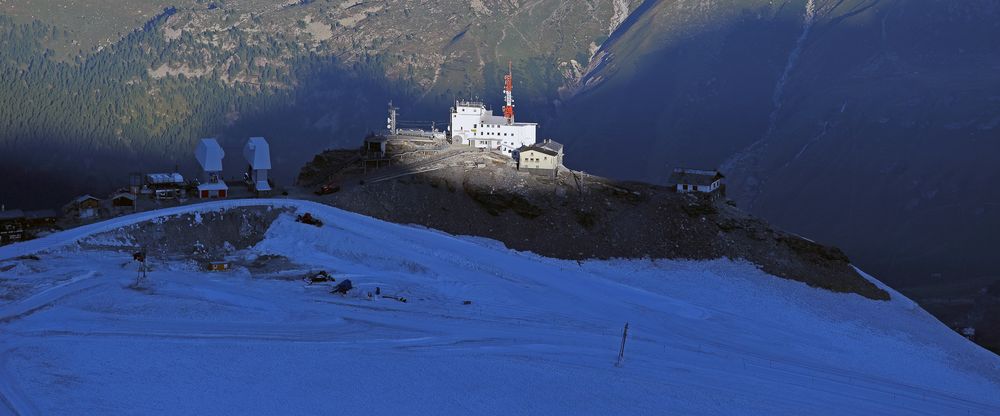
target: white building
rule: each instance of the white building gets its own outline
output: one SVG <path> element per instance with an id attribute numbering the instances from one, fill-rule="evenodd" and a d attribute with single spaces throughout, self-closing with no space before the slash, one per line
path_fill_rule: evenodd
<path id="1" fill-rule="evenodd" d="M 228 191 L 228 187 L 223 180 L 222 171 L 222 160 L 225 155 L 225 153 L 215 138 L 203 138 L 200 142 L 195 152 L 195 156 L 203 171 L 202 183 L 198 185 L 198 193 L 201 198 L 225 198 Z"/>
<path id="2" fill-rule="evenodd" d="M 450 124 L 449 128 L 453 143 L 472 146 L 480 148 L 497 149 L 509 155 L 519 148 L 532 145 L 536 142 L 536 135 L 537 123 L 514 122 L 503 116 L 495 115 L 480 102 L 456 101 L 455 105 L 451 110 Z"/>
<path id="3" fill-rule="evenodd" d="M 696 192 L 707 193 L 712 193 L 721 188 L 724 177 L 720 172 L 713 170 L 699 170 L 695 169 L 675 168 L 668 181 L 669 186 L 674 187 L 677 192 L 682 193 Z"/>
<path id="4" fill-rule="evenodd" d="M 249 165 L 247 175 L 247 180 L 251 190 L 260 194 L 267 193 L 272 190 L 268 181 L 268 173 L 271 168 L 271 162 L 268 142 L 262 137 L 251 137 L 244 146 L 243 153 L 245 159 Z"/>

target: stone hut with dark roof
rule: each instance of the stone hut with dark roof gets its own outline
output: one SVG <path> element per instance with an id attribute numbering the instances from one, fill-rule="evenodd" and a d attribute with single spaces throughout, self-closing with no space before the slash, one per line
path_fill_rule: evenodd
<path id="1" fill-rule="evenodd" d="M 668 181 L 668 185 L 674 188 L 677 193 L 689 193 L 693 192 L 706 193 L 711 193 L 720 192 L 723 186 L 724 177 L 718 170 L 704 170 L 679 168 L 673 170 Z"/>
<path id="2" fill-rule="evenodd" d="M 563 145 L 557 142 L 550 140 L 545 141 L 528 146 L 521 147 L 517 152 L 518 170 L 554 176 L 562 165 L 564 154 Z"/>

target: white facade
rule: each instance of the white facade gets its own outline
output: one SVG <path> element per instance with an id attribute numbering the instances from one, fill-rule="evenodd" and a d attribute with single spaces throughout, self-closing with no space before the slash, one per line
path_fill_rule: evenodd
<path id="1" fill-rule="evenodd" d="M 266 192 L 271 190 L 268 180 L 268 173 L 271 168 L 271 162 L 269 150 L 269 146 L 265 138 L 261 137 L 251 137 L 244 146 L 243 153 L 244 157 L 249 165 L 247 176 L 248 181 L 253 191 L 262 192 Z"/>
<path id="2" fill-rule="evenodd" d="M 243 154 L 245 159 L 253 170 L 267 170 L 272 168 L 268 142 L 262 137 L 250 137 L 243 148 Z"/>
<path id="3" fill-rule="evenodd" d="M 676 184 L 676 191 L 680 193 L 696 192 L 709 193 L 718 189 L 721 185 L 721 180 L 715 180 L 709 185 L 680 184 Z"/>
<path id="4" fill-rule="evenodd" d="M 692 192 L 711 193 L 719 189 L 722 185 L 724 177 L 720 172 L 713 170 L 702 170 L 696 169 L 676 168 L 671 175 L 669 181 L 675 188 L 678 193 L 688 193 Z"/>
<path id="5" fill-rule="evenodd" d="M 562 144 L 551 140 L 545 140 L 545 141 L 517 149 L 518 170 L 539 171 L 554 171 L 562 165 L 564 153 Z"/>
<path id="6" fill-rule="evenodd" d="M 453 142 L 480 148 L 497 149 L 509 155 L 523 146 L 530 146 L 536 142 L 537 123 L 520 123 L 516 122 L 508 124 L 507 119 L 502 116 L 495 115 L 480 102 L 468 102 L 458 101 L 451 110 L 450 124 L 449 129 L 451 133 Z"/>
<path id="7" fill-rule="evenodd" d="M 215 138 L 205 138 L 200 141 L 195 153 L 196 158 L 204 172 L 222 172 L 222 163 L 225 153 Z"/>
<path id="8" fill-rule="evenodd" d="M 223 180 L 222 173 L 222 163 L 225 153 L 215 138 L 206 138 L 201 140 L 196 150 L 195 155 L 203 170 L 203 182 L 197 187 L 199 197 L 204 198 L 223 198 L 227 196 L 228 187 Z"/>
<path id="9" fill-rule="evenodd" d="M 522 150 L 519 154 L 519 169 L 553 170 L 559 166 L 559 158 L 555 156 L 532 149 L 527 150 Z"/>

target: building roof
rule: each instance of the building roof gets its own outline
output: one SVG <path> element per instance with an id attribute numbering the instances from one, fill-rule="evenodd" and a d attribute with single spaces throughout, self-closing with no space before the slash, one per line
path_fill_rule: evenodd
<path id="1" fill-rule="evenodd" d="M 93 200 L 100 201 L 100 199 L 88 194 L 86 194 L 75 198 L 72 202 L 72 203 L 77 204 L 81 203 L 87 200 Z"/>
<path id="2" fill-rule="evenodd" d="M 669 185 L 685 184 L 689 185 L 708 186 L 716 181 L 725 178 L 722 174 L 715 170 L 704 170 L 680 168 L 675 168 L 668 180 Z"/>
<path id="3" fill-rule="evenodd" d="M 481 116 L 480 121 L 484 124 L 493 124 L 501 126 L 508 126 L 507 121 L 504 116 L 496 115 L 488 113 Z M 516 126 L 537 126 L 537 123 L 515 122 L 510 125 Z"/>
<path id="4" fill-rule="evenodd" d="M 271 162 L 268 142 L 262 137 L 251 137 L 248 140 L 243 149 L 243 154 L 246 160 L 250 165 L 252 169 L 271 169 Z"/>
<path id="5" fill-rule="evenodd" d="M 563 152 L 564 146 L 557 142 L 547 139 L 547 140 L 528 146 L 524 146 L 517 150 L 522 152 L 531 150 L 536 151 L 554 156 L 557 156 Z"/>
<path id="6" fill-rule="evenodd" d="M 205 183 L 198 185 L 197 189 L 200 191 L 206 190 L 210 191 L 215 190 L 228 190 L 228 186 L 222 181 L 216 181 L 218 182 Z"/>
<path id="7" fill-rule="evenodd" d="M 480 101 L 464 100 L 457 100 L 456 102 L 456 106 L 459 107 L 479 107 L 485 109 L 485 105 L 484 103 Z"/>
<path id="8" fill-rule="evenodd" d="M 15 209 L 9 210 L 0 211 L 0 221 L 21 219 L 25 217 L 25 213 L 19 209 Z"/>
<path id="9" fill-rule="evenodd" d="M 204 171 L 211 172 L 215 172 L 222 171 L 222 163 L 225 153 L 215 138 L 203 138 L 196 149 L 195 154 L 197 160 Z"/>
<path id="10" fill-rule="evenodd" d="M 123 198 L 129 199 L 133 201 L 136 200 L 136 196 L 130 193 L 126 192 L 118 192 L 110 196 L 110 199 L 114 200 L 118 199 Z"/>
<path id="11" fill-rule="evenodd" d="M 151 173 L 146 175 L 148 182 L 155 184 L 184 184 L 184 179 L 182 175 L 178 173 Z"/>
<path id="12" fill-rule="evenodd" d="M 26 218 L 31 219 L 56 218 L 59 216 L 58 211 L 51 209 L 43 209 L 39 210 L 27 211 L 24 213 Z"/>
<path id="13" fill-rule="evenodd" d="M 483 115 L 480 119 L 481 122 L 487 124 L 506 125 L 507 121 L 505 117 L 492 114 L 493 113 L 489 113 Z"/>
<path id="14" fill-rule="evenodd" d="M 547 149 L 557 152 L 562 152 L 564 148 L 562 144 L 554 141 L 550 139 L 547 139 L 540 143 L 536 143 L 536 146 Z"/>

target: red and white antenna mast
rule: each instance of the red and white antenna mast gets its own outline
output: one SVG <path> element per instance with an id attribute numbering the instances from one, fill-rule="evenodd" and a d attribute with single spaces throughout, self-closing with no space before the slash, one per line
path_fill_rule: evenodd
<path id="1" fill-rule="evenodd" d="M 512 95 L 512 64 L 509 60 L 509 70 L 508 74 L 504 76 L 505 85 L 504 89 L 505 101 L 505 105 L 503 108 L 503 113 L 508 125 L 513 124 L 514 111 L 514 107 Z"/>

